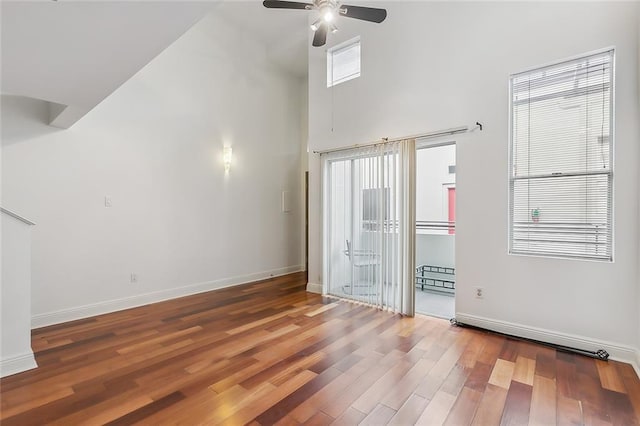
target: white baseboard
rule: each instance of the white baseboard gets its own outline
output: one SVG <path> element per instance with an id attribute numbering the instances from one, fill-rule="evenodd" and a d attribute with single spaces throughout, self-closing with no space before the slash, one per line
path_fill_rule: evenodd
<path id="1" fill-rule="evenodd" d="M 304 265 L 296 265 L 262 272 L 210 281 L 164 290 L 86 305 L 32 316 L 31 327 L 33 329 L 94 316 L 172 299 L 223 288 L 235 286 L 264 279 L 290 274 L 304 270 Z"/>
<path id="2" fill-rule="evenodd" d="M 34 357 L 33 352 L 29 351 L 29 352 L 24 354 L 0 360 L 0 377 L 4 377 L 15 374 L 35 368 L 37 368 L 37 364 Z"/>
<path id="3" fill-rule="evenodd" d="M 606 341 L 596 340 L 584 337 L 543 329 L 497 320 L 461 313 L 456 313 L 455 317 L 458 322 L 514 336 L 552 343 L 564 346 L 594 351 L 600 349 L 606 350 L 610 355 L 611 359 L 628 363 L 632 365 L 640 377 L 640 351 L 632 347 Z"/>
<path id="4" fill-rule="evenodd" d="M 306 291 L 309 292 L 313 293 L 322 294 L 323 288 L 322 284 L 320 284 L 308 282 L 307 284 Z"/>

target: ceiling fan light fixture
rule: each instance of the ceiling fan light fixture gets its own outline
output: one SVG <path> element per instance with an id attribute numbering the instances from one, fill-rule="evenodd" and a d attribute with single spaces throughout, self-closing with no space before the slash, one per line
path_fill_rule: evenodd
<path id="1" fill-rule="evenodd" d="M 313 11 L 314 13 L 318 13 L 318 18 L 310 27 L 314 32 L 312 46 L 316 47 L 325 46 L 328 32 L 335 33 L 338 29 L 334 22 L 343 17 L 364 21 L 376 23 L 381 23 L 386 19 L 387 15 L 386 9 L 370 7 L 346 5 L 341 4 L 341 0 L 307 0 L 303 1 L 285 0 L 263 0 L 263 6 L 272 9 L 285 9 Z"/>
<path id="2" fill-rule="evenodd" d="M 321 24 L 322 26 L 322 21 L 323 20 L 319 19 L 314 22 L 314 23 L 310 25 L 310 27 L 314 32 L 318 30 L 320 26 Z"/>
<path id="3" fill-rule="evenodd" d="M 329 8 L 324 8 L 321 12 L 322 18 L 323 18 L 325 22 L 329 23 L 333 21 L 335 17 L 335 15 L 333 9 Z"/>

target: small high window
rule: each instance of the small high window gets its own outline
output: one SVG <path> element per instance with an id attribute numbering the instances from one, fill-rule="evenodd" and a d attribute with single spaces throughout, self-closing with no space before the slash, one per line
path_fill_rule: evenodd
<path id="1" fill-rule="evenodd" d="M 510 217 L 510 253 L 611 261 L 613 256 L 613 135 L 614 51 L 609 50 L 511 76 Z"/>
<path id="2" fill-rule="evenodd" d="M 361 66 L 361 48 L 359 37 L 331 48 L 327 52 L 327 87 L 331 87 L 337 84 L 342 83 L 360 76 Z"/>

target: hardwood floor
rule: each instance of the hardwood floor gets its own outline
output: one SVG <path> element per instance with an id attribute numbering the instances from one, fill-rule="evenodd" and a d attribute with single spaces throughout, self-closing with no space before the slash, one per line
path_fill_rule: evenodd
<path id="1" fill-rule="evenodd" d="M 447 321 L 424 317 L 406 318 L 357 305 L 335 301 L 305 292 L 303 274 L 292 275 L 39 329 L 33 332 L 33 347 L 40 368 L 0 380 L 1 425 L 82 424 L 246 424 L 416 424 L 433 425 L 563 424 L 638 425 L 640 417 L 640 381 L 629 364 L 598 361 L 482 332 L 450 326 Z"/>

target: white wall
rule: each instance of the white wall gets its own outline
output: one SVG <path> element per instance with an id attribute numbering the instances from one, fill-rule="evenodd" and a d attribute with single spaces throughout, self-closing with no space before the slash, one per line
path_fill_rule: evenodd
<path id="1" fill-rule="evenodd" d="M 638 306 L 637 310 L 638 314 L 638 336 L 636 346 L 637 350 L 636 355 L 636 362 L 640 367 L 640 234 L 638 237 L 638 263 L 637 261 L 638 269 Z M 638 48 L 638 103 L 640 107 L 640 2 L 636 4 L 637 12 L 637 32 L 638 38 L 637 42 Z M 639 199 L 638 212 L 639 212 L 638 221 L 640 224 L 640 201 Z M 638 185 L 640 188 L 640 173 L 639 178 Z M 638 160 L 640 163 L 640 156 Z"/>
<path id="2" fill-rule="evenodd" d="M 309 170 L 308 157 L 309 159 L 308 148 L 308 126 L 309 122 L 308 113 L 308 80 L 305 76 L 301 83 L 301 106 L 300 111 L 301 131 L 300 162 L 300 169 L 302 186 L 301 187 L 301 200 L 302 206 L 301 229 L 302 236 L 301 241 L 301 249 L 303 253 L 302 261 L 305 262 L 307 244 L 306 239 L 306 231 L 307 223 L 305 223 L 305 211 L 308 207 L 305 200 L 306 190 L 305 184 L 306 174 Z"/>
<path id="3" fill-rule="evenodd" d="M 422 149 L 418 149 L 416 157 L 416 221 L 448 221 L 448 210 L 447 185 L 451 184 L 455 187 L 455 173 L 449 174 L 449 166 L 455 166 L 456 160 L 455 144 Z"/>
<path id="4" fill-rule="evenodd" d="M 33 311 L 38 325 L 140 303 L 301 269 L 300 120 L 302 82 L 272 67 L 260 44 L 214 16 L 205 18 L 68 131 L 46 127 L 46 105 L 40 101 L 3 96 L 2 204 L 30 216 L 39 225 L 33 234 Z M 233 146 L 233 161 L 229 175 L 225 176 L 222 163 L 223 144 Z M 284 189 L 292 193 L 292 213 L 281 213 L 281 193 Z M 111 196 L 113 207 L 105 208 L 105 196 Z M 130 273 L 138 274 L 138 283 L 130 284 Z"/>
<path id="5" fill-rule="evenodd" d="M 629 356 L 638 341 L 638 207 L 640 155 L 638 144 L 638 47 L 636 3 L 535 3 L 385 2 L 389 18 L 380 25 L 343 20 L 339 34 L 330 36 L 328 47 L 360 34 L 362 42 L 362 77 L 327 90 L 325 82 L 325 50 L 310 48 L 310 147 L 314 150 L 365 142 L 387 136 L 395 137 L 483 122 L 485 128 L 457 139 L 457 227 L 456 236 L 457 290 L 456 315 L 492 320 L 483 324 L 518 324 L 518 330 L 542 331 L 551 340 L 579 336 L 573 344 L 611 342 L 607 349 L 615 349 L 618 356 Z M 513 256 L 507 254 L 508 77 L 512 73 L 612 45 L 616 47 L 616 113 L 615 200 L 615 263 L 609 263 Z M 320 220 L 316 216 L 311 229 L 314 246 L 309 280 L 320 280 Z M 312 156 L 310 168 L 316 171 L 313 182 L 315 210 L 319 211 L 320 176 L 317 156 Z M 485 287 L 485 299 L 474 299 L 473 286 Z"/>

